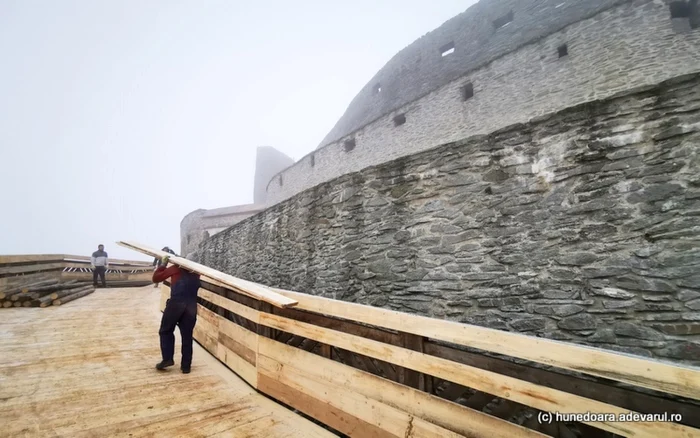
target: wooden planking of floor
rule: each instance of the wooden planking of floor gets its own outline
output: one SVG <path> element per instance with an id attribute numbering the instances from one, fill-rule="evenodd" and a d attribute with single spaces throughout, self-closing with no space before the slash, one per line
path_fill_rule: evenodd
<path id="1" fill-rule="evenodd" d="M 93 294 L 59 307 L 0 309 L 0 437 L 38 437 L 51 436 L 84 437 L 126 436 L 133 437 L 157 436 L 178 437 L 330 437 L 334 435 L 258 393 L 195 343 L 192 371 L 188 376 L 179 371 L 179 333 L 176 342 L 176 366 L 165 372 L 157 372 L 153 366 L 161 359 L 157 332 L 161 315 L 158 310 L 159 290 L 150 287 L 98 290 Z"/>

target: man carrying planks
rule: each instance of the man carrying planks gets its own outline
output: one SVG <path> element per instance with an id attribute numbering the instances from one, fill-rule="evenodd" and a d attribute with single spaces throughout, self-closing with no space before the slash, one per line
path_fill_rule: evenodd
<path id="1" fill-rule="evenodd" d="M 98 286 L 97 279 L 99 275 L 103 288 L 106 288 L 106 282 L 105 277 L 106 271 L 109 265 L 108 260 L 108 254 L 104 250 L 104 246 L 100 244 L 97 251 L 93 252 L 91 258 L 91 263 L 93 271 L 93 284 L 96 288 Z"/>
<path id="2" fill-rule="evenodd" d="M 153 275 L 152 282 L 158 283 L 170 278 L 171 295 L 167 301 L 163 314 L 159 331 L 162 357 L 162 361 L 156 365 L 156 369 L 161 370 L 174 365 L 174 359 L 175 339 L 174 332 L 176 325 L 179 326 L 182 342 L 182 348 L 181 371 L 186 374 L 190 372 L 192 359 L 193 341 L 193 331 L 196 323 L 197 309 L 197 296 L 200 285 L 200 275 L 175 265 L 167 266 L 170 257 L 165 255 Z"/>

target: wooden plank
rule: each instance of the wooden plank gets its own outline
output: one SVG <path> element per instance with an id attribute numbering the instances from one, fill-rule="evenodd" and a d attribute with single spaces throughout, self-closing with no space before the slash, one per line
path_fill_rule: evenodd
<path id="1" fill-rule="evenodd" d="M 258 322 L 260 312 L 257 310 L 243 305 L 219 295 L 202 288 L 200 288 L 198 294 L 199 297 L 216 305 L 226 309 L 236 314 L 257 324 Z"/>
<path id="2" fill-rule="evenodd" d="M 624 355 L 598 349 L 481 327 L 430 318 L 368 306 L 278 289 L 273 290 L 298 301 L 296 308 L 329 315 L 434 339 L 502 354 L 649 388 L 694 399 L 700 400 L 700 370 Z"/>
<path id="3" fill-rule="evenodd" d="M 205 276 L 216 280 L 224 284 L 242 291 L 247 295 L 266 302 L 278 307 L 290 307 L 296 305 L 297 301 L 281 295 L 264 286 L 245 280 L 237 278 L 189 260 L 179 257 L 132 242 L 116 242 L 120 245 L 155 257 L 160 257 L 169 256 L 171 262 Z"/>
<path id="4" fill-rule="evenodd" d="M 403 368 L 399 368 L 399 383 L 419 389 L 424 390 L 425 384 L 421 374 L 408 368 Z M 423 337 L 409 333 L 402 332 L 400 333 L 401 345 L 402 347 L 416 351 L 423 352 Z"/>
<path id="5" fill-rule="evenodd" d="M 53 300 L 53 306 L 59 306 L 78 299 L 86 296 L 94 292 L 94 288 L 90 287 L 91 288 L 69 295 L 65 296 L 59 299 Z"/>
<path id="6" fill-rule="evenodd" d="M 635 411 L 649 413 L 667 412 L 671 414 L 680 414 L 683 419 L 682 423 L 700 429 L 700 407 L 667 398 L 659 397 L 582 378 L 563 374 L 554 371 L 542 369 L 480 354 L 460 350 L 431 342 L 424 343 L 425 353 L 461 363 L 496 372 L 500 374 L 528 381 L 559 390 L 622 407 Z"/>
<path id="7" fill-rule="evenodd" d="M 623 414 L 630 411 L 618 407 L 516 379 L 473 367 L 398 347 L 327 329 L 270 314 L 260 314 L 260 324 L 326 343 L 348 350 L 438 377 L 549 412 L 585 413 L 589 412 Z M 700 436 L 700 430 L 672 423 L 645 422 L 633 423 L 624 423 L 607 421 L 588 424 L 625 436 L 646 437 L 671 436 L 684 433 L 686 437 Z"/>
<path id="8" fill-rule="evenodd" d="M 217 334 L 218 336 L 219 321 L 222 319 L 218 315 L 207 309 L 201 305 L 197 303 L 197 311 L 198 323 L 202 319 L 206 320 L 210 324 L 217 330 Z"/>
<path id="9" fill-rule="evenodd" d="M 339 409 L 290 386 L 283 384 L 273 377 L 260 373 L 258 377 L 258 390 L 306 414 L 344 434 L 365 438 L 383 438 L 392 436 L 381 429 L 367 422 L 361 420 Z"/>
<path id="10" fill-rule="evenodd" d="M 320 344 L 320 352 L 321 356 L 326 357 L 324 358 L 332 359 L 332 349 L 330 345 L 321 343 L 323 344 Z"/>
<path id="11" fill-rule="evenodd" d="M 258 388 L 258 372 L 256 366 L 250 363 L 223 344 L 218 342 L 217 349 L 214 354 L 219 359 L 229 368 L 243 379 L 254 388 Z"/>
<path id="12" fill-rule="evenodd" d="M 63 263 L 49 263 L 45 264 L 29 265 L 4 267 L 0 268 L 0 275 L 20 274 L 41 271 L 46 271 L 63 269 Z"/>
<path id="13" fill-rule="evenodd" d="M 218 338 L 218 342 L 220 346 L 222 345 L 232 352 L 236 354 L 249 363 L 254 366 L 256 365 L 257 358 L 256 360 L 257 353 L 253 350 L 238 342 L 232 338 L 223 333 L 219 332 Z"/>
<path id="14" fill-rule="evenodd" d="M 449 430 L 433 424 L 405 412 L 353 391 L 352 386 L 337 386 L 328 381 L 315 380 L 311 374 L 297 368 L 292 364 L 279 362 L 274 359 L 261 355 L 259 359 L 259 370 L 260 374 L 273 378 L 282 384 L 302 392 L 324 403 L 328 406 L 332 406 L 362 421 L 375 426 L 386 432 L 385 436 L 400 438 L 410 437 L 457 438 L 462 436 Z M 364 437 L 354 432 L 350 432 L 350 436 Z"/>
<path id="15" fill-rule="evenodd" d="M 266 326 L 258 325 L 257 330 L 257 335 L 268 338 L 273 338 L 272 329 Z M 257 307 L 258 311 L 261 312 L 272 313 L 272 305 L 268 303 L 263 301 L 259 301 Z"/>
<path id="16" fill-rule="evenodd" d="M 258 335 L 255 333 L 241 326 L 223 318 L 217 316 L 219 319 L 219 332 L 233 339 L 247 348 L 257 352 L 258 345 Z"/>
<path id="17" fill-rule="evenodd" d="M 312 374 L 318 379 L 340 386 L 347 385 L 360 394 L 396 408 L 462 435 L 473 437 L 500 438 L 541 437 L 542 435 L 514 424 L 508 423 L 490 416 L 391 381 L 353 368 L 331 360 L 323 359 L 300 350 L 264 339 L 260 344 L 260 355 L 274 359 L 282 363 L 291 363 L 295 367 Z"/>
<path id="18" fill-rule="evenodd" d="M 395 345 L 401 345 L 401 340 L 399 334 L 349 321 L 329 317 L 324 315 L 297 310 L 296 308 L 290 309 L 281 309 L 275 308 L 272 313 L 280 315 L 289 318 L 331 329 L 360 336 L 365 338 Z"/>
<path id="19" fill-rule="evenodd" d="M 218 349 L 218 330 L 205 320 L 199 320 L 195 326 L 193 332 L 193 338 L 203 346 L 208 351 L 215 356 Z"/>
<path id="20" fill-rule="evenodd" d="M 253 350 L 231 338 L 228 334 L 241 334 L 245 330 L 241 328 L 236 328 L 234 324 L 202 306 L 198 304 L 198 314 L 200 318 L 195 326 L 196 338 L 207 350 L 218 358 L 253 387 L 257 387 L 257 372 L 255 367 L 257 359 L 257 348 Z M 244 336 L 249 343 L 252 338 Z M 222 332 L 222 326 L 225 326 L 225 333 Z M 251 337 L 257 335 L 251 333 Z"/>
<path id="21" fill-rule="evenodd" d="M 18 263 L 41 262 L 47 262 L 62 261 L 66 255 L 60 254 L 26 254 L 24 255 L 0 255 L 0 265 L 7 264 Z"/>

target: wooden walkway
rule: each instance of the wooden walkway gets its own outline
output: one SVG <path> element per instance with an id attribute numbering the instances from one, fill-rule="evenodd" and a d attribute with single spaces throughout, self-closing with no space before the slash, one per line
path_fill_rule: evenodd
<path id="1" fill-rule="evenodd" d="M 177 365 L 166 372 L 158 372 L 153 367 L 160 357 L 157 331 L 160 319 L 158 289 L 147 287 L 135 289 L 119 289 L 99 290 L 85 298 L 54 308 L 24 308 L 0 309 L 0 437 L 42 436 L 95 437 L 113 436 L 224 437 L 330 437 L 334 435 L 258 393 L 199 346 L 195 345 L 192 372 L 188 375 L 181 374 Z M 179 334 L 176 346 L 176 364 L 179 359 Z"/>

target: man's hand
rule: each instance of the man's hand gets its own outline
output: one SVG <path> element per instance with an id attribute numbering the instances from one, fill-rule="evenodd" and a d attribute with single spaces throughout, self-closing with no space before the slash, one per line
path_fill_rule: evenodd
<path id="1" fill-rule="evenodd" d="M 163 266 L 167 266 L 168 263 L 170 258 L 169 256 L 165 256 L 161 258 L 161 265 Z"/>

